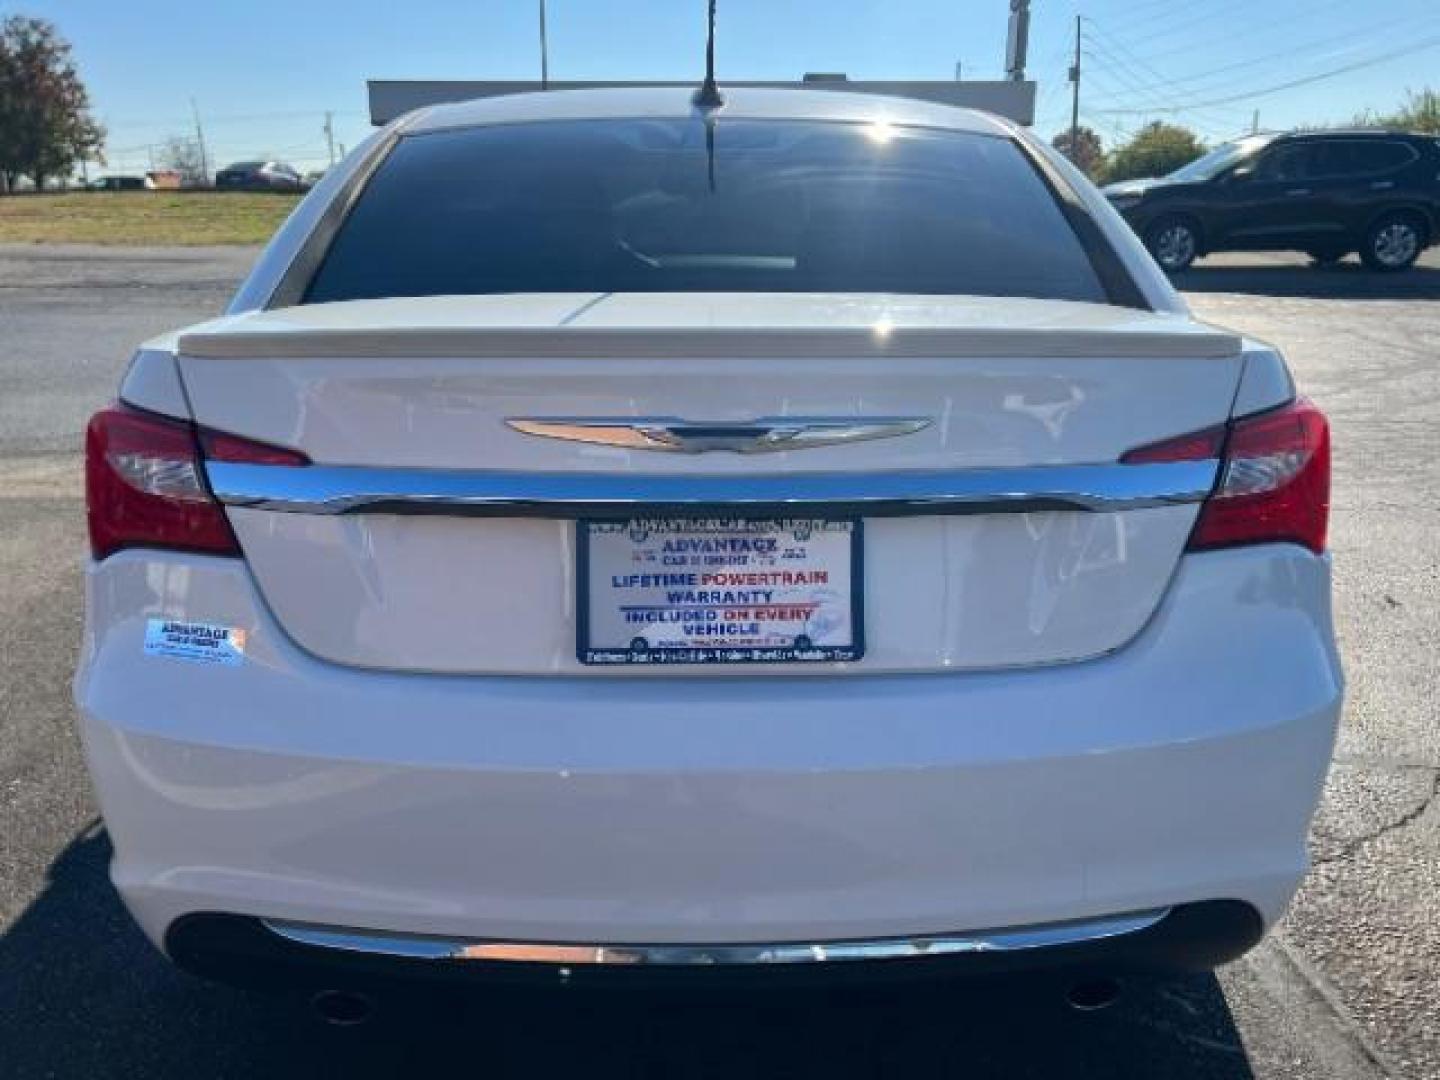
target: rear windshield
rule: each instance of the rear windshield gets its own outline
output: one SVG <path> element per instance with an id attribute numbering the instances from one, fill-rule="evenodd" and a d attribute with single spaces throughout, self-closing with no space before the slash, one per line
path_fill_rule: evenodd
<path id="1" fill-rule="evenodd" d="M 306 293 L 306 303 L 397 296 L 537 292 L 807 291 L 1018 296 L 1103 302 L 1106 294 L 1054 196 L 1017 146 L 1004 137 L 867 124 L 721 120 L 708 127 L 699 119 L 550 122 L 435 132 L 402 138 L 373 176 L 341 227 Z"/>

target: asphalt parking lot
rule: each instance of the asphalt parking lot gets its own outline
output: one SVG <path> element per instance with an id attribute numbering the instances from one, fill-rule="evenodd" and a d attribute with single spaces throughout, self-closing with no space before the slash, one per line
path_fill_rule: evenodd
<path id="1" fill-rule="evenodd" d="M 108 398 L 133 345 L 150 334 L 218 312 L 253 251 L 0 247 L 0 849 L 0 1076 L 74 1076 L 389 1075 L 403 1070 L 574 1076 L 866 1076 L 1262 1078 L 1440 1077 L 1440 510 L 1440 254 L 1401 277 L 1374 277 L 1352 264 L 1318 272 L 1281 256 L 1204 262 L 1180 283 L 1201 316 L 1282 346 L 1303 387 L 1332 417 L 1336 449 L 1333 537 L 1338 624 L 1351 685 L 1338 757 L 1311 841 L 1316 867 L 1286 921 L 1258 950 L 1213 977 L 1131 984 L 1119 1005 L 1098 1014 L 1071 1013 L 1050 981 L 1031 980 L 929 993 L 839 998 L 667 997 L 407 1000 L 360 1030 L 326 1030 L 293 1004 L 206 985 L 169 969 L 129 922 L 104 876 L 108 849 L 81 764 L 68 693 L 81 620 L 80 573 L 84 543 L 78 448 L 85 415 Z"/>

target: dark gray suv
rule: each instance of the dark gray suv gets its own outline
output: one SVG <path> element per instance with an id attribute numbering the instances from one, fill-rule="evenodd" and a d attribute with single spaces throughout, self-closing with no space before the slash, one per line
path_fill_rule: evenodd
<path id="1" fill-rule="evenodd" d="M 1370 269 L 1399 272 L 1412 265 L 1423 249 L 1440 241 L 1440 139 L 1430 136 L 1365 130 L 1252 136 L 1222 145 L 1166 177 L 1111 184 L 1104 190 L 1167 272 L 1184 271 L 1196 257 L 1213 252 L 1244 250 L 1297 250 L 1309 253 L 1317 264 L 1332 263 L 1355 251 Z"/>
<path id="2" fill-rule="evenodd" d="M 300 191 L 306 188 L 300 173 L 293 167 L 283 162 L 273 161 L 255 161 L 232 164 L 216 173 L 215 186 L 219 189 L 258 191 Z"/>

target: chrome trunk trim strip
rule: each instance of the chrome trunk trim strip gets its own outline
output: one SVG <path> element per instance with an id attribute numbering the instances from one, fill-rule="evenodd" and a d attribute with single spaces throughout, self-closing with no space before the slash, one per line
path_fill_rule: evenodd
<path id="1" fill-rule="evenodd" d="M 932 420 L 922 417 L 769 417 L 748 421 L 689 421 L 675 417 L 619 418 L 570 417 L 507 418 L 506 425 L 521 433 L 560 440 L 646 450 L 692 454 L 719 451 L 747 454 L 779 452 L 852 443 L 912 434 L 931 426 Z"/>
<path id="2" fill-rule="evenodd" d="M 760 516 L 814 513 L 875 517 L 1065 511 L 1108 512 L 1200 502 L 1212 491 L 1219 470 L 1217 459 L 1170 463 L 1078 465 L 882 473 L 802 473 L 743 476 L 532 473 L 335 466 L 286 466 L 206 462 L 207 477 L 214 493 L 225 505 L 283 512 L 328 515 L 358 513 L 502 517 L 611 518 L 726 510 Z"/>
<path id="3" fill-rule="evenodd" d="M 273 920 L 261 920 L 270 933 L 297 944 L 347 952 L 424 960 L 538 963 L 560 965 L 638 965 L 693 966 L 791 964 L 917 959 L 959 954 L 1009 952 L 1090 942 L 1137 932 L 1158 924 L 1171 910 L 1164 908 L 1090 919 L 933 936 L 837 941 L 724 944 L 611 945 L 540 943 L 456 938 L 329 927 Z"/>

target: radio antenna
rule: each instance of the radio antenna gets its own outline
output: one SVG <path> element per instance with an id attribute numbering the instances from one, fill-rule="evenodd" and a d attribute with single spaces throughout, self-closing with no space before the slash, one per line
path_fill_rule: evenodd
<path id="1" fill-rule="evenodd" d="M 724 98 L 717 85 L 715 77 L 714 50 L 716 10 L 716 0 L 708 0 L 708 16 L 706 50 L 706 71 L 704 79 L 692 98 L 693 104 L 700 108 L 707 109 L 720 108 L 724 103 Z"/>

